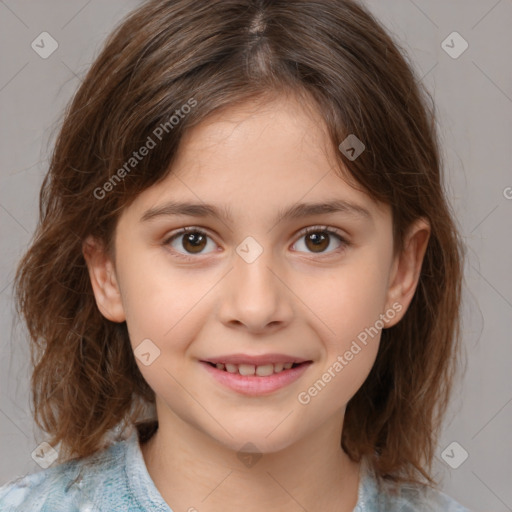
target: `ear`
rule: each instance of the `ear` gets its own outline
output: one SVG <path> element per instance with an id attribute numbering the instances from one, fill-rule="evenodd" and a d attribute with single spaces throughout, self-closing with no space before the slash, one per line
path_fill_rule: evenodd
<path id="1" fill-rule="evenodd" d="M 106 252 L 103 245 L 90 236 L 82 243 L 82 251 L 87 265 L 92 287 L 98 308 L 105 318 L 114 322 L 123 322 L 126 318 L 114 266 L 109 256 Z"/>
<path id="2" fill-rule="evenodd" d="M 424 257 L 430 236 L 431 229 L 428 220 L 424 218 L 420 218 L 411 225 L 405 237 L 403 251 L 395 256 L 393 263 L 393 267 L 391 272 L 387 297 L 387 307 L 389 308 L 394 304 L 400 304 L 402 308 L 393 307 L 397 313 L 392 320 L 386 323 L 386 327 L 390 327 L 398 323 L 405 314 L 411 302 L 417 287 Z"/>

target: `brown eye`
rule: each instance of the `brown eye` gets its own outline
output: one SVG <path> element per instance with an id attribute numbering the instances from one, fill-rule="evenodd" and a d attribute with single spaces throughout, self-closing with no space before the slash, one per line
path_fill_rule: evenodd
<path id="1" fill-rule="evenodd" d="M 207 254 L 203 251 L 207 246 L 210 238 L 207 233 L 196 228 L 184 228 L 167 239 L 164 243 L 164 245 L 171 245 L 173 252 L 177 253 L 177 256 L 186 258 L 190 255 L 194 255 Z"/>
<path id="2" fill-rule="evenodd" d="M 330 235 L 323 232 L 315 232 L 313 233 L 308 233 L 305 238 L 306 242 L 306 246 L 314 252 L 323 252 L 329 245 L 330 239 Z"/>
<path id="3" fill-rule="evenodd" d="M 302 233 L 301 239 L 304 239 L 304 245 L 309 252 L 320 254 L 327 253 L 327 254 L 335 252 L 349 245 L 349 243 L 336 231 L 327 227 L 312 227 L 314 228 L 309 228 Z M 339 244 L 334 246 L 334 250 L 326 251 L 333 244 L 333 240 L 337 240 Z"/>
<path id="4" fill-rule="evenodd" d="M 196 232 L 186 233 L 182 241 L 182 245 L 185 250 L 193 253 L 197 253 L 201 252 L 206 245 L 206 236 L 200 233 Z"/>
<path id="5" fill-rule="evenodd" d="M 215 252 L 215 243 L 207 233 L 201 229 L 188 227 L 180 230 L 169 237 L 164 243 L 165 246 L 170 245 L 172 252 L 176 257 L 188 260 L 195 260 L 194 255 L 208 254 L 210 252 Z M 304 239 L 304 244 L 307 252 L 320 255 L 339 252 L 351 244 L 342 237 L 336 229 L 326 226 L 307 228 L 302 234 L 300 241 Z M 211 251 L 204 251 L 208 246 L 210 239 L 214 246 Z M 334 250 L 327 250 L 331 247 Z"/>

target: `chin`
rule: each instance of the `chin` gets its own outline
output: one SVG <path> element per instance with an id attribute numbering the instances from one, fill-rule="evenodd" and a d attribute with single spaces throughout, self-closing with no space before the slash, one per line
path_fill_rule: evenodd
<path id="1" fill-rule="evenodd" d="M 275 425 L 268 428 L 264 428 L 260 430 L 254 429 L 248 429 L 244 431 L 240 430 L 236 432 L 229 430 L 233 437 L 228 435 L 222 436 L 222 439 L 217 439 L 222 445 L 231 450 L 238 453 L 243 452 L 243 453 L 264 454 L 276 453 L 285 449 L 295 442 L 290 433 L 284 430 L 278 434 L 275 432 L 270 435 L 267 434 L 275 429 Z"/>

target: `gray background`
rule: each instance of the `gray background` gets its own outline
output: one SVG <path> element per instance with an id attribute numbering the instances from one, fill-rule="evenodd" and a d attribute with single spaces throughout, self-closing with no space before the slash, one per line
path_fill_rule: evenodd
<path id="1" fill-rule="evenodd" d="M 368 5 L 410 55 L 410 60 L 436 100 L 446 166 L 446 187 L 469 252 L 465 271 L 464 310 L 464 340 L 468 368 L 454 395 L 447 421 L 437 450 L 436 472 L 443 480 L 443 490 L 475 511 L 512 511 L 512 385 L 510 376 L 512 317 L 512 186 L 511 157 L 512 85 L 510 57 L 512 48 L 512 0 L 433 0 L 367 0 Z M 12 282 L 15 266 L 28 244 L 37 222 L 38 194 L 62 110 L 91 63 L 105 37 L 127 12 L 139 4 L 138 0 L 40 0 L 0 0 L 0 105 L 2 122 L 0 128 L 0 251 L 1 255 L 0 276 L 0 484 L 22 474 L 41 469 L 30 454 L 45 437 L 33 424 L 29 401 L 29 353 L 23 325 L 13 330 L 15 319 L 12 297 Z M 58 48 L 47 60 L 40 57 L 30 45 L 43 30 L 48 32 L 58 41 Z M 456 60 L 448 55 L 440 44 L 455 30 L 469 43 L 469 48 Z M 470 455 L 456 470 L 445 463 L 440 454 L 454 440 Z"/>

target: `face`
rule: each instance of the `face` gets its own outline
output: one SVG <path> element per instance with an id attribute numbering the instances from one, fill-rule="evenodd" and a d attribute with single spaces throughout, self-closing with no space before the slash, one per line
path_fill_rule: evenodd
<path id="1" fill-rule="evenodd" d="M 427 237 L 425 226 L 412 232 L 410 250 L 400 258 L 393 255 L 392 220 L 389 206 L 376 203 L 340 176 L 339 166 L 316 114 L 289 97 L 263 105 L 248 104 L 218 114 L 187 132 L 169 177 L 143 192 L 120 216 L 115 235 L 116 261 L 100 257 L 92 242 L 84 249 L 99 310 L 112 321 L 126 322 L 139 369 L 156 394 L 159 419 L 165 417 L 168 425 L 181 423 L 237 451 L 248 439 L 262 452 L 277 451 L 343 418 L 344 407 L 364 382 L 376 358 L 382 327 L 390 327 L 401 319 L 414 292 Z M 204 207 L 180 211 L 177 203 L 194 203 Z M 335 203 L 341 208 L 310 208 L 306 205 Z M 290 370 L 282 366 L 286 363 L 295 363 Z M 219 215 L 206 211 L 205 204 Z M 238 374 L 259 372 L 251 376 Z"/>

